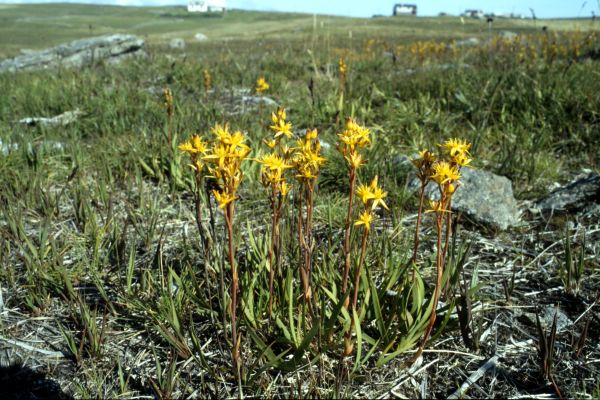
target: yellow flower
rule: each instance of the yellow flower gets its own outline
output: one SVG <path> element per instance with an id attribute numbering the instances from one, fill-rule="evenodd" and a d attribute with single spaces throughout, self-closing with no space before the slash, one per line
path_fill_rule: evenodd
<path id="1" fill-rule="evenodd" d="M 370 226 L 374 218 L 373 214 L 369 211 L 365 210 L 360 215 L 358 219 L 354 224 L 355 226 L 364 225 L 364 229 L 368 231 L 370 230 Z"/>
<path id="2" fill-rule="evenodd" d="M 350 157 L 346 157 L 346 159 L 352 167 L 352 168 L 357 169 L 361 166 L 364 162 L 361 155 L 358 152 L 354 151 L 348 156 Z"/>
<path id="3" fill-rule="evenodd" d="M 261 77 L 257 79 L 256 84 L 256 92 L 260 94 L 262 94 L 268 90 L 270 86 L 269 85 L 264 78 L 265 77 Z"/>
<path id="4" fill-rule="evenodd" d="M 277 143 L 275 139 L 269 140 L 263 139 L 263 143 L 268 147 L 271 149 L 274 149 Z"/>
<path id="5" fill-rule="evenodd" d="M 458 154 L 467 153 L 471 146 L 472 145 L 465 140 L 465 141 L 458 139 L 449 139 L 443 144 L 439 146 L 443 148 L 449 153 L 450 157 L 454 157 Z"/>
<path id="6" fill-rule="evenodd" d="M 272 113 L 271 115 L 271 119 L 274 124 L 277 123 L 278 120 L 285 120 L 286 118 L 286 112 L 284 108 L 282 107 L 278 107 L 276 113 Z"/>
<path id="7" fill-rule="evenodd" d="M 382 188 L 378 186 L 378 178 L 376 175 L 370 185 L 370 189 L 372 194 L 373 203 L 372 204 L 372 210 L 376 209 L 380 204 L 384 208 L 389 211 L 389 208 L 383 200 L 387 195 L 387 192 L 384 192 Z"/>
<path id="8" fill-rule="evenodd" d="M 317 139 L 318 133 L 317 129 L 308 129 L 305 135 L 305 140 L 307 140 L 308 141 Z"/>
<path id="9" fill-rule="evenodd" d="M 204 68 L 203 73 L 203 77 L 204 87 L 207 92 L 211 87 L 211 76 L 208 70 Z"/>
<path id="10" fill-rule="evenodd" d="M 347 65 L 342 57 L 339 60 L 338 68 L 340 76 L 345 77 L 347 72 Z"/>
<path id="11" fill-rule="evenodd" d="M 214 162 L 219 168 L 223 168 L 228 160 L 231 156 L 228 146 L 219 143 L 214 146 L 211 154 L 209 154 L 202 159 L 209 162 Z"/>
<path id="12" fill-rule="evenodd" d="M 285 197 L 290 191 L 292 189 L 292 185 L 287 184 L 287 182 L 283 180 L 279 182 L 278 187 L 279 191 L 281 194 L 281 195 Z"/>
<path id="13" fill-rule="evenodd" d="M 356 190 L 356 194 L 366 206 L 367 202 L 368 204 L 368 201 L 374 198 L 374 194 L 369 186 L 361 184 Z"/>
<path id="14" fill-rule="evenodd" d="M 228 193 L 215 190 L 213 190 L 213 195 L 214 193 L 215 198 L 219 204 L 219 208 L 223 208 L 229 203 L 235 200 L 237 198 L 236 197 Z"/>
<path id="15" fill-rule="evenodd" d="M 429 207 L 431 207 L 425 211 L 428 212 L 437 212 L 435 213 L 449 212 L 448 210 L 444 209 L 444 205 L 439 201 L 430 200 L 429 203 Z"/>
<path id="16" fill-rule="evenodd" d="M 434 153 L 431 152 L 427 149 L 425 149 L 419 152 L 419 154 L 421 159 L 425 162 L 430 164 L 436 161 L 436 157 Z"/>
<path id="17" fill-rule="evenodd" d="M 229 128 L 228 124 L 223 125 L 219 124 L 216 124 L 211 130 L 219 142 L 225 143 L 230 140 L 231 136 L 231 133 L 229 132 Z"/>
<path id="18" fill-rule="evenodd" d="M 245 138 L 244 134 L 240 131 L 237 131 L 232 134 L 224 138 L 223 143 L 228 144 L 234 149 L 241 146 L 244 142 Z"/>
<path id="19" fill-rule="evenodd" d="M 207 143 L 203 141 L 199 135 L 193 135 L 188 141 L 183 143 L 178 146 L 178 150 L 189 153 L 193 159 L 197 154 L 202 153 L 202 154 L 206 153 L 207 147 Z"/>
<path id="20" fill-rule="evenodd" d="M 195 149 L 190 140 L 179 145 L 178 148 L 180 151 L 189 153 L 190 154 L 195 154 Z"/>
<path id="21" fill-rule="evenodd" d="M 259 163 L 263 164 L 264 168 L 272 170 L 282 171 L 289 168 L 293 167 L 285 162 L 287 161 L 280 156 L 276 154 L 272 153 L 261 157 L 263 158 L 258 160 Z"/>
<path id="22" fill-rule="evenodd" d="M 286 113 L 284 107 L 278 107 L 277 111 L 276 113 L 272 113 L 271 118 L 273 124 L 269 128 L 275 132 L 275 138 L 285 135 L 286 137 L 291 138 L 292 134 L 292 126 L 291 122 L 286 122 Z"/>
<path id="23" fill-rule="evenodd" d="M 459 180 L 461 176 L 457 167 L 451 165 L 445 161 L 437 161 L 433 166 L 433 173 L 430 178 L 441 185 L 443 184 L 455 182 Z"/>
<path id="24" fill-rule="evenodd" d="M 291 122 L 287 122 L 284 120 L 280 120 L 275 124 L 270 126 L 270 130 L 271 129 L 275 132 L 275 136 L 273 137 L 277 138 L 283 135 L 284 135 L 288 138 L 291 138 L 292 134 L 292 124 Z"/>
<path id="25" fill-rule="evenodd" d="M 353 150 L 357 147 L 366 147 L 370 142 L 370 137 L 369 139 L 370 132 L 368 129 L 361 126 L 353 119 L 349 118 L 346 123 L 346 130 L 338 135 L 340 141 L 344 144 L 351 150 Z M 342 152 L 348 151 L 348 149 L 342 149 Z"/>
<path id="26" fill-rule="evenodd" d="M 468 157 L 468 153 L 464 152 L 462 153 L 458 153 L 454 156 L 452 158 L 452 162 L 461 167 L 467 166 L 471 163 L 472 159 Z"/>

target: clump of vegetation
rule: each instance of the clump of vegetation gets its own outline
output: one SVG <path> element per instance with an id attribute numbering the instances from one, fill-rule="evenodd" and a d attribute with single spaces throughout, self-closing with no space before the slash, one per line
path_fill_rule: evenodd
<path id="1" fill-rule="evenodd" d="M 574 246 L 560 219 L 545 220 L 525 213 L 523 227 L 499 234 L 477 229 L 452 207 L 454 194 L 461 191 L 462 167 L 485 169 L 510 177 L 519 199 L 532 200 L 547 192 L 551 183 L 568 181 L 581 168 L 598 169 L 598 114 L 600 83 L 588 77 L 597 75 L 596 32 L 537 32 L 534 26 L 504 24 L 520 33 L 515 39 L 499 38 L 472 21 L 423 33 L 404 34 L 396 19 L 356 21 L 336 18 L 313 24 L 293 15 L 276 16 L 283 32 L 243 38 L 190 43 L 184 56 L 167 56 L 158 36 L 149 38 L 149 60 L 131 60 L 117 66 L 99 64 L 84 70 L 35 71 L 0 74 L 0 140 L 0 286 L 0 339 L 37 355 L 71 395 L 116 398 L 146 396 L 165 398 L 262 396 L 305 397 L 411 396 L 448 397 L 471 372 L 473 362 L 492 360 L 496 352 L 508 366 L 503 373 L 470 388 L 480 397 L 523 396 L 546 391 L 574 397 L 599 391 L 592 381 L 598 351 L 585 338 L 598 336 L 595 316 L 598 279 L 597 214 L 577 216 L 577 225 L 587 232 Z M 22 117 L 57 114 L 78 107 L 87 114 L 65 127 L 28 127 L 15 122 Z M 530 307 L 558 303 L 573 323 L 566 329 L 555 318 L 548 336 Z M 242 20 L 263 29 L 264 15 L 231 11 L 216 22 L 206 19 L 207 28 Z M 574 325 L 580 337 L 569 337 L 574 351 L 556 356 Z M 459 42 L 467 34 L 480 38 L 478 46 L 461 46 Z M 401 158 L 409 155 L 411 174 L 405 173 Z M 408 369 L 419 356 L 424 358 L 420 368 Z M 438 197 L 427 202 L 428 185 Z M 41 348 L 45 334 L 52 346 Z"/>

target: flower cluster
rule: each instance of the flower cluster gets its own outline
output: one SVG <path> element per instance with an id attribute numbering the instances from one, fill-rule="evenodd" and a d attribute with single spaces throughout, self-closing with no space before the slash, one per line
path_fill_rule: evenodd
<path id="1" fill-rule="evenodd" d="M 338 65 L 338 69 L 340 76 L 342 79 L 345 78 L 347 73 L 348 67 L 343 58 L 340 58 L 339 61 Z"/>
<path id="2" fill-rule="evenodd" d="M 289 138 L 293 135 L 291 122 L 286 121 L 286 113 L 284 107 L 279 107 L 271 116 L 272 124 L 270 128 L 274 135 L 272 139 L 263 141 L 272 152 L 263 156 L 263 157 L 256 160 L 262 164 L 262 182 L 265 187 L 271 187 L 273 197 L 280 193 L 284 196 L 291 190 L 291 186 L 287 182 L 284 176 L 284 172 L 292 167 L 290 160 L 293 150 L 286 145 L 281 144 L 283 138 Z"/>
<path id="3" fill-rule="evenodd" d="M 207 92 L 211 89 L 212 83 L 212 79 L 210 73 L 207 69 L 204 69 L 203 72 L 203 81 L 205 92 Z"/>
<path id="4" fill-rule="evenodd" d="M 321 145 L 318 139 L 318 133 L 317 129 L 309 129 L 303 138 L 297 140 L 297 145 L 292 160 L 296 173 L 295 177 L 302 182 L 306 182 L 310 181 L 314 182 L 317 178 L 321 168 L 327 160 L 321 156 Z"/>
<path id="5" fill-rule="evenodd" d="M 359 185 L 356 191 L 357 196 L 361 199 L 364 207 L 363 211 L 354 225 L 362 225 L 366 231 L 370 231 L 370 226 L 375 217 L 374 212 L 380 205 L 387 210 L 390 210 L 383 199 L 388 195 L 382 188 L 378 186 L 378 176 L 376 176 L 369 185 Z"/>
<path id="6" fill-rule="evenodd" d="M 429 180 L 436 183 L 440 191 L 440 201 L 430 201 L 430 208 L 428 211 L 439 213 L 449 211 L 449 205 L 451 198 L 455 191 L 461 177 L 460 172 L 461 168 L 470 164 L 472 160 L 470 157 L 469 151 L 471 144 L 463 140 L 457 139 L 450 139 L 439 145 L 445 153 L 443 159 L 436 159 L 435 155 L 426 149 L 420 152 L 419 158 L 412 161 L 418 170 L 417 175 L 421 182 L 423 188 Z"/>
<path id="7" fill-rule="evenodd" d="M 191 159 L 191 166 L 194 170 L 196 174 L 201 174 L 204 168 L 205 164 L 203 158 L 206 154 L 208 149 L 208 144 L 204 141 L 200 135 L 195 134 L 187 141 L 178 146 L 179 150 L 186 153 L 190 155 Z"/>
<path id="8" fill-rule="evenodd" d="M 241 169 L 241 164 L 246 158 L 251 151 L 250 147 L 244 144 L 245 136 L 241 131 L 230 132 L 228 124 L 222 125 L 217 124 L 211 129 L 215 137 L 210 150 L 210 152 L 202 159 L 208 163 L 209 175 L 218 181 L 220 189 L 212 191 L 219 204 L 219 208 L 223 208 L 236 199 L 236 192 L 242 180 L 243 176 Z"/>
<path id="9" fill-rule="evenodd" d="M 338 134 L 340 140 L 339 151 L 341 152 L 350 168 L 356 170 L 364 163 L 360 150 L 370 144 L 370 132 L 367 128 L 360 126 L 354 119 L 349 118 L 346 123 L 346 128 L 342 133 Z"/>
<path id="10" fill-rule="evenodd" d="M 277 139 L 282 136 L 288 137 L 288 139 L 292 137 L 292 123 L 287 121 L 286 120 L 286 113 L 284 107 L 278 107 L 277 111 L 272 113 L 271 118 L 272 124 L 269 128 L 274 132 L 274 138 Z"/>
<path id="11" fill-rule="evenodd" d="M 173 96 L 172 91 L 168 88 L 164 88 L 163 90 L 164 102 L 165 109 L 168 117 L 171 118 L 173 115 Z"/>
<path id="12" fill-rule="evenodd" d="M 266 81 L 264 77 L 261 77 L 257 79 L 256 84 L 256 91 L 257 93 L 262 95 L 263 94 L 268 90 L 270 86 L 269 85 Z"/>

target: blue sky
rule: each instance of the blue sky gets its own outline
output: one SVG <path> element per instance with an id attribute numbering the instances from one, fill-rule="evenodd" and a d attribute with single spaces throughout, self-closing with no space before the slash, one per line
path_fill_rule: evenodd
<path id="1" fill-rule="evenodd" d="M 405 3 L 417 4 L 419 15 L 436 15 L 440 12 L 445 12 L 456 15 L 467 9 L 481 9 L 485 12 L 506 13 L 515 13 L 530 16 L 530 8 L 534 9 L 536 14 L 540 18 L 571 17 L 589 17 L 593 12 L 600 17 L 600 0 L 591 0 L 587 1 L 577 0 L 468 0 L 431 0 L 425 1 L 409 0 Z M 254 10 L 287 11 L 365 17 L 369 17 L 375 14 L 390 15 L 394 4 L 405 1 L 372 0 L 226 0 L 228 7 Z M 66 2 L 97 3 L 127 5 L 166 5 L 187 4 L 187 0 L 81 0 L 77 1 L 62 0 Z M 1 3 L 55 2 L 46 0 L 0 0 Z"/>

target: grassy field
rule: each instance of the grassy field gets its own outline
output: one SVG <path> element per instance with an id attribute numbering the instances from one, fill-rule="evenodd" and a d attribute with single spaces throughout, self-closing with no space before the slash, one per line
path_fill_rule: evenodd
<path id="1" fill-rule="evenodd" d="M 487 24 L 468 18 L 463 25 L 458 17 L 430 18 L 383 18 L 359 19 L 286 13 L 268 14 L 257 12 L 234 10 L 224 15 L 188 14 L 184 7 L 156 7 L 152 8 L 65 4 L 41 5 L 37 4 L 21 5 L 0 4 L 0 58 L 18 54 L 21 49 L 39 49 L 85 37 L 116 33 L 130 33 L 142 36 L 151 44 L 164 43 L 174 37 L 193 40 L 195 34 L 202 33 L 211 41 L 234 40 L 254 40 L 265 37 L 287 40 L 311 37 L 315 31 L 325 32 L 331 35 L 347 36 L 351 32 L 359 37 L 384 37 L 397 40 L 452 39 L 476 36 L 485 37 L 488 33 Z M 553 30 L 574 30 L 587 31 L 594 28 L 592 20 L 546 20 L 542 21 L 498 19 L 493 27 L 495 31 L 508 30 L 520 33 L 538 32 L 544 24 Z"/>
<path id="2" fill-rule="evenodd" d="M 87 68 L 0 73 L 0 344 L 0 384 L 9 395 L 30 386 L 32 395 L 71 398 L 324 397 L 449 397 L 477 368 L 494 363 L 461 397 L 557 396 L 599 398 L 600 314 L 598 310 L 600 231 L 598 208 L 550 218 L 535 213 L 535 202 L 556 187 L 600 169 L 600 110 L 600 35 L 592 20 L 497 20 L 490 29 L 484 21 L 453 18 L 355 18 L 231 11 L 222 16 L 188 15 L 182 7 L 133 8 L 59 5 L 0 5 L 0 57 L 16 56 L 23 49 L 41 49 L 74 39 L 118 32 L 144 37 L 148 57 L 111 65 L 99 62 Z M 401 158 L 429 148 L 444 158 L 443 142 L 455 137 L 472 144 L 467 154 L 460 146 L 454 151 L 474 160 L 466 167 L 489 171 L 510 178 L 522 213 L 522 224 L 502 233 L 445 210 L 421 213 L 418 195 L 409 189 L 410 173 Z M 67 126 L 26 126 L 20 118 L 57 115 L 77 108 L 84 114 Z M 450 178 L 439 185 L 445 197 L 462 188 Z M 184 50 L 169 48 L 169 40 L 181 37 L 187 42 Z M 226 123 L 244 135 L 226 135 L 217 125 Z M 561 310 L 561 321 L 551 335 L 555 305 Z M 270 85 L 262 95 L 255 88 L 260 77 Z M 450 165 L 465 164 L 447 151 Z M 182 147 L 195 133 L 203 137 Z M 8 362 L 24 364 L 16 369 L 3 366 Z M 270 152 L 284 159 L 265 158 Z"/>

